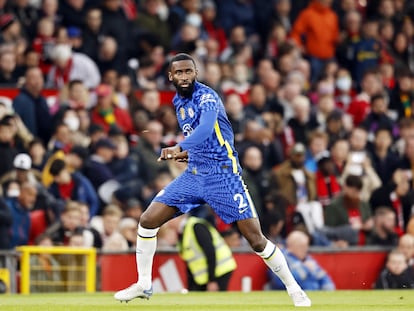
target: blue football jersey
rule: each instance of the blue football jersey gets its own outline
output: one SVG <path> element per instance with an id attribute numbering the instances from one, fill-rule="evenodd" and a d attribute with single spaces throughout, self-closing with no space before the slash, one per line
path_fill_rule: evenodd
<path id="1" fill-rule="evenodd" d="M 231 172 L 236 173 L 241 172 L 241 168 L 239 164 L 238 155 L 234 147 L 234 136 L 231 125 L 227 117 L 223 103 L 218 94 L 211 88 L 201 83 L 196 81 L 194 91 L 191 98 L 184 98 L 176 94 L 173 100 L 179 125 L 185 137 L 190 136 L 194 130 L 199 125 L 201 113 L 209 111 L 213 111 L 217 112 L 218 116 L 211 136 L 204 141 L 194 147 L 187 150 L 189 155 L 189 161 L 188 166 L 191 171 L 203 173 L 214 172 L 218 173 Z"/>

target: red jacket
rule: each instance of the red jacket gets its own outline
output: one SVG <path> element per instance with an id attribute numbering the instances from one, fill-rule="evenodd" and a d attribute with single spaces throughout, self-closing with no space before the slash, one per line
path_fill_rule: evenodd
<path id="1" fill-rule="evenodd" d="M 115 122 L 118 127 L 126 134 L 130 134 L 133 133 L 133 125 L 132 120 L 130 116 L 127 111 L 115 106 L 113 112 L 115 118 Z M 91 115 L 91 123 L 101 125 L 107 133 L 109 130 L 111 125 L 106 122 L 104 118 L 99 112 L 98 107 L 96 107 L 92 110 Z"/>

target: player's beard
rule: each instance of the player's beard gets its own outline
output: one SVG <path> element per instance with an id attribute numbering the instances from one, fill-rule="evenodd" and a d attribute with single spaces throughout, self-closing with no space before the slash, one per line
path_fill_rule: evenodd
<path id="1" fill-rule="evenodd" d="M 195 84 L 195 80 L 194 80 L 187 85 L 189 86 L 184 88 L 178 85 L 178 82 L 174 81 L 173 80 L 173 85 L 174 85 L 176 89 L 178 94 L 182 97 L 188 98 L 192 96 L 194 90 Z"/>

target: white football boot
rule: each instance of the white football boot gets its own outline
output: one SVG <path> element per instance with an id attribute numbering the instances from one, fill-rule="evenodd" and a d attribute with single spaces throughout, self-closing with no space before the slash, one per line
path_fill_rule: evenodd
<path id="1" fill-rule="evenodd" d="M 152 286 L 150 289 L 146 290 L 140 285 L 137 283 L 133 283 L 132 285 L 125 289 L 119 291 L 114 294 L 114 298 L 122 302 L 123 301 L 127 302 L 135 298 L 148 299 L 152 296 L 153 292 Z"/>

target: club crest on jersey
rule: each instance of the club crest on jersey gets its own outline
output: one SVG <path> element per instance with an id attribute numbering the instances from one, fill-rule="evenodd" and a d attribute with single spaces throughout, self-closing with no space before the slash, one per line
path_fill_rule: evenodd
<path id="1" fill-rule="evenodd" d="M 181 119 L 184 120 L 186 116 L 185 109 L 184 108 L 180 108 L 180 111 L 179 109 Z"/>
<path id="2" fill-rule="evenodd" d="M 193 109 L 191 107 L 189 108 L 188 109 L 188 114 L 190 118 L 193 118 L 195 114 Z"/>
<path id="3" fill-rule="evenodd" d="M 190 135 L 193 131 L 193 129 L 190 124 L 186 123 L 182 128 L 183 132 L 183 135 L 186 137 Z"/>

